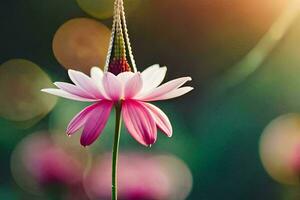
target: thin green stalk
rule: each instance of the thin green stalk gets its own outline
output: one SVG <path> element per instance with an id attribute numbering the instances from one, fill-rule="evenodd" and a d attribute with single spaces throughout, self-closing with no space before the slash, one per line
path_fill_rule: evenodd
<path id="1" fill-rule="evenodd" d="M 112 157 L 112 200 L 117 200 L 117 168 L 118 158 L 119 144 L 121 128 L 121 122 L 122 124 L 121 115 L 121 105 L 116 105 L 115 109 L 116 111 L 115 132 L 113 148 Z"/>

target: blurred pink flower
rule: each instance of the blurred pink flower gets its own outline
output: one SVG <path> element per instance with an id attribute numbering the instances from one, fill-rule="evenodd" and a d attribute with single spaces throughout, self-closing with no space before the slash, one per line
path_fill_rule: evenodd
<path id="1" fill-rule="evenodd" d="M 54 184 L 59 184 L 67 186 L 72 186 L 77 185 L 81 182 L 83 171 L 83 166 L 74 158 L 58 146 L 55 145 L 50 138 L 43 136 L 34 138 L 30 143 L 30 145 L 25 146 L 22 153 L 23 157 L 22 158 L 26 168 L 29 173 L 41 184 L 45 186 Z"/>
<path id="2" fill-rule="evenodd" d="M 292 169 L 293 171 L 294 169 L 294 172 L 300 176 L 300 145 L 297 145 L 294 149 L 294 151 L 292 155 L 291 156 L 290 162 Z"/>
<path id="3" fill-rule="evenodd" d="M 81 156 L 76 153 L 75 149 L 68 148 L 64 148 L 56 144 L 54 140 L 48 135 L 38 133 L 40 134 L 34 134 L 27 137 L 21 142 L 13 153 L 11 166 L 13 176 L 20 187 L 31 193 L 39 195 L 50 195 L 55 196 L 55 199 L 74 200 L 86 200 L 88 199 L 84 190 L 82 182 L 85 165 L 81 154 Z"/>
<path id="4" fill-rule="evenodd" d="M 91 144 L 98 138 L 105 126 L 109 117 L 112 107 L 121 103 L 122 109 L 122 116 L 128 131 L 138 142 L 146 146 L 155 143 L 157 136 L 157 127 L 163 131 L 167 136 L 171 137 L 172 133 L 172 127 L 166 114 L 157 107 L 147 102 L 174 98 L 185 94 L 193 89 L 192 87 L 180 87 L 192 78 L 188 77 L 183 77 L 168 82 L 160 86 L 165 76 L 167 68 L 154 65 L 145 70 L 141 73 L 125 72 L 119 73 L 117 76 L 110 72 L 103 72 L 99 67 L 92 67 L 90 77 L 81 72 L 73 70 L 68 71 L 70 78 L 75 85 L 63 82 L 58 82 L 54 83 L 59 89 L 49 88 L 42 91 L 69 99 L 80 101 L 95 102 L 94 104 L 85 108 L 72 119 L 67 128 L 67 133 L 71 135 L 83 126 L 83 132 L 81 136 L 81 145 L 86 146 Z"/>
<path id="5" fill-rule="evenodd" d="M 123 154 L 120 154 L 119 160 L 118 183 L 118 199 L 123 200 L 159 200 L 168 199 L 171 191 L 171 184 L 169 177 L 165 174 L 160 165 L 160 163 L 149 155 L 133 153 L 127 153 Z M 87 175 L 84 180 L 84 186 L 88 196 L 92 199 L 110 199 L 111 191 L 111 179 L 110 175 L 111 167 L 111 155 L 107 154 L 95 163 Z"/>

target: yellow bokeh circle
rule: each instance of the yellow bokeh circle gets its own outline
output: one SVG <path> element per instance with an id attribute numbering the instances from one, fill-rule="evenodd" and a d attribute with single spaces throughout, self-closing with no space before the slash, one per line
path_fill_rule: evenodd
<path id="1" fill-rule="evenodd" d="M 108 49 L 110 38 L 110 30 L 106 26 L 99 22 L 95 20 L 86 18 L 76 18 L 70 20 L 65 23 L 59 28 L 55 34 L 53 41 L 53 51 L 56 58 L 61 65 L 68 69 L 73 69 L 82 71 L 88 73 L 92 66 L 98 66 L 103 68 L 105 61 Z"/>
<path id="2" fill-rule="evenodd" d="M 39 118 L 47 114 L 53 108 L 56 103 L 57 99 L 56 97 L 45 94 L 40 91 L 42 88 L 53 87 L 52 82 L 49 77 L 39 66 L 32 62 L 28 60 L 22 59 L 12 59 L 0 65 L 0 89 L 1 93 L 0 98 L 0 116 L 9 120 L 18 121 L 18 122 L 31 120 L 37 118 Z"/>

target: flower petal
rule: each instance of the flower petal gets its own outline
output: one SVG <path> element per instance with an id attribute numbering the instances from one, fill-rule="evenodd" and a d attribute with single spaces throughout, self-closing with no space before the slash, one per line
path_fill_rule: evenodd
<path id="1" fill-rule="evenodd" d="M 69 76 L 73 83 L 96 98 L 98 98 L 103 99 L 103 95 L 100 92 L 93 80 L 85 74 L 81 72 L 73 70 L 68 70 L 68 72 Z"/>
<path id="2" fill-rule="evenodd" d="M 103 81 L 103 85 L 106 92 L 106 93 L 111 100 L 116 101 L 120 100 L 122 93 L 122 85 L 121 83 L 115 75 L 109 72 L 107 72 L 104 74 Z"/>
<path id="3" fill-rule="evenodd" d="M 182 87 L 171 91 L 163 95 L 149 99 L 148 101 L 153 101 L 164 100 L 178 97 L 183 95 L 189 92 L 195 88 L 187 86 L 186 87 Z"/>
<path id="4" fill-rule="evenodd" d="M 191 79 L 191 77 L 181 77 L 183 78 L 178 78 L 170 81 L 156 88 L 148 94 L 145 95 L 139 98 L 139 100 L 148 101 L 152 101 L 153 99 L 160 100 L 161 100 L 160 97 L 165 95 L 170 92 L 177 89 L 178 88 L 188 81 L 192 80 Z"/>
<path id="5" fill-rule="evenodd" d="M 131 98 L 138 94 L 140 90 L 141 90 L 143 86 L 143 82 L 140 73 L 135 73 L 133 77 L 126 82 L 124 90 L 124 98 Z"/>
<path id="6" fill-rule="evenodd" d="M 166 74 L 167 68 L 165 67 L 161 67 L 160 69 L 159 65 L 155 64 L 157 65 L 153 65 L 144 70 L 141 74 L 142 74 L 143 84 L 142 94 L 145 94 L 150 91 L 159 86 L 162 82 Z"/>
<path id="7" fill-rule="evenodd" d="M 87 120 L 86 121 L 80 141 L 83 146 L 86 146 L 91 144 L 98 138 L 105 126 L 109 117 L 109 115 L 113 106 L 113 102 L 105 100 L 99 102 L 95 108 L 91 111 Z"/>
<path id="8" fill-rule="evenodd" d="M 63 90 L 71 94 L 82 97 L 86 98 L 95 99 L 95 97 L 94 97 L 88 93 L 83 90 L 79 87 L 75 85 L 69 83 L 61 82 L 55 82 L 54 85 L 56 85 L 58 88 Z"/>
<path id="9" fill-rule="evenodd" d="M 173 136 L 172 135 L 172 127 L 168 117 L 167 116 L 162 110 L 155 106 L 151 104 L 147 103 L 143 103 L 149 110 L 150 112 L 153 116 L 156 123 L 159 128 L 160 129 L 169 137 Z"/>
<path id="10" fill-rule="evenodd" d="M 125 72 L 123 72 L 117 75 L 118 80 L 120 81 L 122 85 L 126 85 L 127 81 L 131 79 L 135 74 L 135 73 L 127 71 Z"/>
<path id="11" fill-rule="evenodd" d="M 103 86 L 103 78 L 104 74 L 102 70 L 98 67 L 94 66 L 96 67 L 92 67 L 91 70 L 90 75 L 91 73 L 91 78 L 96 85 L 99 91 L 103 98 L 104 99 L 108 99 L 108 98 Z"/>
<path id="12" fill-rule="evenodd" d="M 145 77 L 148 77 L 152 75 L 152 73 L 159 69 L 160 65 L 159 67 L 159 64 L 155 64 L 145 69 L 142 73 L 144 75 L 148 75 Z"/>
<path id="13" fill-rule="evenodd" d="M 137 101 L 131 100 L 125 100 L 122 104 L 122 114 L 124 121 L 126 127 L 131 135 L 140 143 L 146 146 L 148 146 L 152 144 L 156 141 L 157 135 L 157 130 L 155 122 L 151 114 L 147 108 L 141 103 Z"/>
<path id="14" fill-rule="evenodd" d="M 67 131 L 66 131 L 68 135 L 72 135 L 74 133 L 83 126 L 87 119 L 88 119 L 89 115 L 93 109 L 94 110 L 98 105 L 98 103 L 94 103 L 96 104 L 92 104 L 92 105 L 85 108 L 76 115 L 70 122 L 67 128 Z"/>
<path id="15" fill-rule="evenodd" d="M 94 81 L 101 80 L 103 76 L 104 73 L 103 72 L 99 67 L 95 66 L 93 67 L 92 67 L 90 71 L 91 77 Z"/>
<path id="16" fill-rule="evenodd" d="M 54 95 L 69 99 L 79 101 L 83 101 L 88 102 L 99 101 L 96 99 L 92 99 L 86 98 L 71 94 L 65 91 L 60 89 L 50 88 L 45 88 L 47 89 L 43 89 L 40 91 L 44 92 Z"/>

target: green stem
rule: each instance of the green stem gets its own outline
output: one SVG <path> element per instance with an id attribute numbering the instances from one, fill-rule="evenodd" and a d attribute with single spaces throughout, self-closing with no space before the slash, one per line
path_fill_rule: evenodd
<path id="1" fill-rule="evenodd" d="M 117 164 L 118 158 L 119 144 L 121 128 L 121 105 L 116 105 L 115 107 L 116 111 L 115 132 L 113 148 L 112 157 L 112 200 L 117 200 Z"/>

